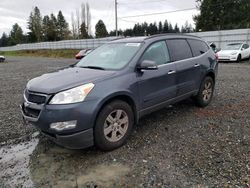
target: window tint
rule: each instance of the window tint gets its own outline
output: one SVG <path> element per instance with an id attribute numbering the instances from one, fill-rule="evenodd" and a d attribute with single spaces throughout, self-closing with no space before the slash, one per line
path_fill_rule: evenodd
<path id="1" fill-rule="evenodd" d="M 184 39 L 175 39 L 171 40 L 167 40 L 167 43 L 170 54 L 173 61 L 177 61 L 190 58 L 192 57 L 192 53 L 190 48 L 186 40 Z"/>
<path id="2" fill-rule="evenodd" d="M 195 57 L 196 56 L 200 56 L 202 54 L 206 53 L 209 49 L 209 48 L 205 42 L 198 40 L 196 40 L 188 39 L 188 41 L 191 47 L 192 51 Z"/>
<path id="3" fill-rule="evenodd" d="M 248 49 L 249 47 L 249 45 L 248 44 L 244 44 L 243 47 L 243 49 Z"/>
<path id="4" fill-rule="evenodd" d="M 160 41 L 162 42 L 157 42 L 151 45 L 146 51 L 143 55 L 142 57 L 142 61 L 147 60 L 154 61 L 158 65 L 166 64 L 166 63 L 170 62 L 170 58 L 169 56 L 168 49 L 167 49 L 165 41 Z"/>

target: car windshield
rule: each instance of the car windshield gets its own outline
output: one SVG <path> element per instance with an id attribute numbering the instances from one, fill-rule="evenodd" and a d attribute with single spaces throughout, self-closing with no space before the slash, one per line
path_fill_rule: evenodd
<path id="1" fill-rule="evenodd" d="M 239 50 L 241 48 L 242 44 L 236 43 L 238 44 L 228 44 L 225 48 L 225 50 Z"/>
<path id="2" fill-rule="evenodd" d="M 80 61 L 76 66 L 79 67 L 87 68 L 91 68 L 104 69 L 102 70 L 108 69 L 117 70 L 122 68 L 129 63 L 129 62 L 139 49 L 141 45 L 141 43 L 109 43 L 111 44 L 106 44 L 100 47 L 93 51 Z"/>

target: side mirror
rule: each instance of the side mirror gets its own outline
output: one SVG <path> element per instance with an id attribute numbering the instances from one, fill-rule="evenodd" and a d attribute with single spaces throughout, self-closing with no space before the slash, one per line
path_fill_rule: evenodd
<path id="1" fill-rule="evenodd" d="M 157 70 L 158 68 L 157 64 L 156 63 L 156 62 L 148 60 L 146 60 L 142 61 L 142 62 L 138 67 L 139 70 Z"/>
<path id="2" fill-rule="evenodd" d="M 246 49 L 242 48 L 241 51 L 244 51 Z"/>

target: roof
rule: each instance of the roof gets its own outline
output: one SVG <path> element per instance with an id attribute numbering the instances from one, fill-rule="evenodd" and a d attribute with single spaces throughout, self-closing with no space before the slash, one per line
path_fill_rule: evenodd
<path id="1" fill-rule="evenodd" d="M 160 39 L 158 38 L 162 39 L 179 38 L 191 38 L 200 39 L 202 38 L 193 35 L 187 34 L 180 34 L 172 33 L 169 33 L 165 34 L 158 34 L 150 36 L 131 37 L 124 38 L 120 38 L 116 40 L 112 41 L 112 43 L 118 43 L 122 42 L 129 43 L 138 43 L 148 40 Z"/>

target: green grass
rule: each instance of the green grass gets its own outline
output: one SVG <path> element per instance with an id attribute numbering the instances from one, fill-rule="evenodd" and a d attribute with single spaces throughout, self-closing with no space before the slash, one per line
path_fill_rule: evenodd
<path id="1" fill-rule="evenodd" d="M 75 50 L 68 49 L 70 50 L 30 50 L 14 51 L 0 52 L 1 55 L 8 56 L 23 56 L 38 57 L 42 57 L 59 58 L 74 58 L 75 56 L 80 50 Z"/>

